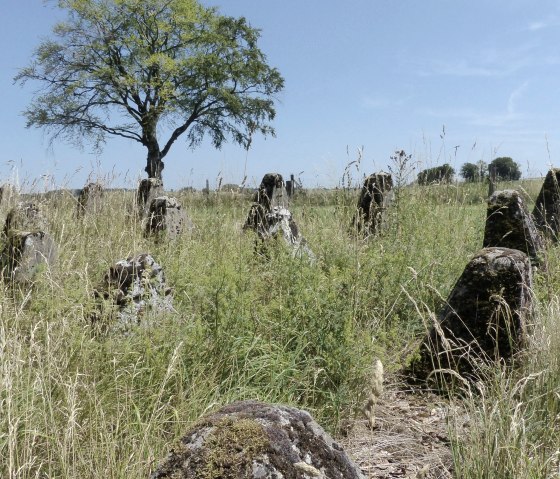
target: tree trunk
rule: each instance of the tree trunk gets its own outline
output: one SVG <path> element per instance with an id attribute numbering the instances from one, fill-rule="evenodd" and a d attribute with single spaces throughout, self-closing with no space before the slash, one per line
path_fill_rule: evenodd
<path id="1" fill-rule="evenodd" d="M 143 140 L 142 142 L 148 151 L 147 160 L 147 165 L 145 170 L 149 178 L 154 178 L 162 180 L 162 172 L 164 168 L 163 157 L 159 144 L 156 131 L 158 119 L 157 116 L 147 114 L 143 119 Z"/>
<path id="2" fill-rule="evenodd" d="M 162 179 L 162 172 L 164 168 L 163 156 L 162 156 L 158 146 L 156 143 L 155 147 L 148 147 L 147 164 L 145 170 L 149 178 L 153 178 Z"/>
<path id="3" fill-rule="evenodd" d="M 162 172 L 164 168 L 164 163 L 158 147 L 155 151 L 150 149 L 148 153 L 147 160 L 147 165 L 145 169 L 147 173 L 149 178 L 154 178 L 162 180 Z"/>

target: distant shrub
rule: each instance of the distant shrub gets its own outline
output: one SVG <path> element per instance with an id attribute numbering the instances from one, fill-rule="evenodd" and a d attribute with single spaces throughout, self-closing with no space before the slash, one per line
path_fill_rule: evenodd
<path id="1" fill-rule="evenodd" d="M 461 168 L 460 173 L 461 177 L 467 182 L 479 182 L 484 180 L 486 176 L 486 171 L 488 166 L 484 161 L 480 161 L 476 164 L 468 162 L 463 164 Z"/>
<path id="2" fill-rule="evenodd" d="M 508 157 L 497 157 L 488 165 L 488 169 L 491 175 L 495 175 L 498 179 L 503 180 L 518 181 L 521 177 L 521 172 L 519 168 L 519 164 L 515 162 L 512 158 Z"/>
<path id="3" fill-rule="evenodd" d="M 418 174 L 417 178 L 418 184 L 423 185 L 434 183 L 448 183 L 452 181 L 455 173 L 455 171 L 449 164 L 445 163 L 443 165 L 423 170 Z"/>

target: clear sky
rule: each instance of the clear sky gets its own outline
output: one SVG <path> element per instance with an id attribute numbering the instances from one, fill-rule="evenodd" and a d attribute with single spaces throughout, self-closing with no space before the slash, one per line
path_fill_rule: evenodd
<path id="1" fill-rule="evenodd" d="M 300 176 L 306 187 L 339 185 L 346 165 L 358 158 L 358 149 L 362 149 L 360 171 L 354 171 L 354 177 L 387 168 L 394 150 L 405 149 L 421 169 L 449 162 L 457 171 L 464 162 L 490 161 L 497 156 L 510 156 L 519 163 L 524 176 L 542 176 L 551 165 L 560 166 L 560 2 L 547 0 L 204 0 L 203 4 L 217 6 L 223 14 L 246 17 L 253 26 L 262 29 L 260 45 L 270 64 L 278 68 L 285 78 L 285 88 L 277 103 L 276 138 L 257 138 L 248 152 L 232 144 L 215 151 L 208 142 L 192 151 L 179 139 L 165 160 L 164 181 L 168 189 L 190 186 L 201 187 L 207 178 L 213 188 L 220 176 L 224 183 L 240 183 L 246 173 L 249 185 L 258 183 L 264 173 L 271 171 Z M 36 86 L 30 83 L 23 87 L 13 84 L 14 75 L 29 62 L 34 48 L 62 15 L 52 4 L 36 0 L 2 0 L 2 27 L 0 31 L 0 90 L 3 94 L 0 109 L 0 182 L 17 178 L 24 187 L 64 186 L 78 188 L 90 177 L 102 176 L 114 186 L 132 186 L 144 173 L 146 152 L 138 143 L 119 138 L 108 142 L 103 153 L 99 155 L 61 143 L 50 144 L 41 130 L 27 129 L 21 113 L 29 102 Z"/>

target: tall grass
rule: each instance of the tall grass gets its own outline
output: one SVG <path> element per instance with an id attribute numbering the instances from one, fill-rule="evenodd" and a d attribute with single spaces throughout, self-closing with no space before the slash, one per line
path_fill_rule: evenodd
<path id="1" fill-rule="evenodd" d="M 40 200 L 59 248 L 59 259 L 31 285 L 14 288 L 4 283 L 0 294 L 0 477 L 15 478 L 78 477 L 145 477 L 192 422 L 205 413 L 233 400 L 250 398 L 287 403 L 310 410 L 321 423 L 335 432 L 340 421 L 352 417 L 362 404 L 375 357 L 381 358 L 390 372 L 405 366 L 425 328 L 410 298 L 437 311 L 470 257 L 481 247 L 485 215 L 484 188 L 473 184 L 449 186 L 401 189 L 398 217 L 391 209 L 381 236 L 365 241 L 348 234 L 357 196 L 351 189 L 309 192 L 295 199 L 291 209 L 295 219 L 318 259 L 315 263 L 292 257 L 279 241 L 268 246 L 265 254 L 256 254 L 254 236 L 240 231 L 250 202 L 243 195 L 183 193 L 179 198 L 198 228 L 173 242 L 156 242 L 143 236 L 142 226 L 132 208 L 133 194 L 124 192 L 107 194 L 103 211 L 82 221 L 75 220 L 75 199 L 67 194 Z M 169 284 L 173 287 L 176 313 L 156 314 L 128 335 L 106 333 L 88 320 L 95 307 L 93 292 L 113 262 L 144 250 L 152 253 L 165 270 Z M 540 342 L 540 354 L 530 358 L 524 387 L 513 392 L 518 380 L 499 378 L 472 402 L 497 394 L 500 386 L 522 400 L 551 404 L 558 393 L 558 376 L 543 373 L 547 360 L 558 369 L 558 358 L 544 359 L 553 346 Z M 558 302 L 555 273 L 560 267 L 540 279 L 538 295 L 542 299 L 541 314 L 550 320 L 547 328 L 558 328 L 555 314 Z M 478 444 L 457 436 L 455 451 L 468 476 L 468 457 L 476 457 Z M 524 425 L 539 439 L 539 425 L 547 418 L 527 415 Z M 473 414 L 473 423 L 490 423 L 485 413 Z"/>
<path id="2" fill-rule="evenodd" d="M 514 370 L 495 368 L 486 373 L 484 382 L 480 382 L 466 396 L 465 405 L 469 418 L 469 427 L 465 429 L 460 418 L 452 427 L 453 449 L 456 472 L 458 478 L 516 478 L 551 479 L 560 477 L 560 357 L 558 353 L 560 349 L 560 299 L 556 282 L 554 295 L 547 303 L 538 305 L 532 328 L 531 344 L 525 354 L 521 366 Z M 537 288 L 545 286 L 541 281 Z"/>

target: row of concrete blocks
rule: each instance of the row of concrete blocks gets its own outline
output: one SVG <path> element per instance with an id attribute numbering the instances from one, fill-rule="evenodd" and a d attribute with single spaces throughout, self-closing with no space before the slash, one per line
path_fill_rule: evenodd
<path id="1" fill-rule="evenodd" d="M 488 201 L 483 248 L 469 263 L 450 294 L 444 307 L 435 318 L 419 350 L 419 359 L 415 361 L 409 371 L 413 378 L 420 380 L 432 379 L 475 378 L 490 363 L 509 360 L 525 346 L 528 337 L 527 326 L 532 310 L 532 281 L 533 267 L 545 268 L 543 257 L 546 239 L 557 240 L 560 224 L 560 189 L 558 185 L 560 170 L 551 170 L 545 179 L 533 213 L 529 213 L 521 194 L 514 190 L 496 191 Z M 273 236 L 283 211 L 287 212 L 287 196 L 283 192 L 283 181 L 281 175 L 272 173 L 265 176 L 254 198 L 245 226 L 256 231 L 263 241 Z M 381 172 L 366 177 L 357 205 L 357 212 L 352 221 L 352 228 L 369 236 L 378 233 L 385 213 L 391 202 L 392 179 L 389 174 Z M 287 239 L 300 236 L 297 227 L 289 215 L 284 227 L 289 232 L 284 235 L 287 243 L 294 245 L 296 241 Z"/>
<path id="2" fill-rule="evenodd" d="M 268 404 L 256 401 L 241 401 L 229 405 L 199 421 L 181 440 L 179 444 L 151 475 L 151 479 L 203 477 L 221 477 L 222 472 L 229 477 L 265 478 L 282 477 L 342 477 L 350 479 L 363 479 L 362 473 L 341 448 L 313 419 L 306 411 L 281 405 Z M 91 318 L 100 320 L 106 307 L 117 310 L 111 329 L 124 332 L 148 320 L 149 312 L 173 311 L 171 288 L 167 286 L 164 271 L 151 255 L 145 253 L 119 261 L 107 271 L 99 287 L 93 292 L 101 308 Z M 301 239 L 287 209 L 269 204 L 263 218 L 267 225 L 285 223 L 279 229 L 286 227 L 292 236 L 290 244 Z M 15 212 L 8 215 L 5 231 L 15 231 L 16 222 L 20 227 L 24 221 L 32 221 L 35 226 L 45 230 L 46 223 L 33 205 L 28 205 L 20 218 L 15 218 Z M 86 213 L 92 206 L 91 200 L 97 198 L 102 190 L 90 187 L 89 202 L 79 203 L 79 212 Z M 264 229 L 262 223 L 258 229 L 264 240 L 277 234 L 270 228 Z M 147 193 L 145 200 L 153 205 L 143 214 L 150 215 L 158 201 L 158 194 L 150 201 Z M 163 215 L 167 215 L 173 209 L 166 200 Z M 52 257 L 36 248 L 36 254 L 43 254 L 43 260 Z M 235 455 L 231 454 L 232 446 L 239 450 Z M 266 205 L 268 200 L 261 195 L 262 202 Z M 169 227 L 168 222 L 163 224 L 163 230 Z M 44 232 L 39 233 L 48 239 Z"/>
<path id="3" fill-rule="evenodd" d="M 170 238 L 176 238 L 181 235 L 184 230 L 192 230 L 194 225 L 176 198 L 170 197 L 164 194 L 162 181 L 152 178 L 140 180 L 136 197 L 136 205 L 139 216 L 145 220 L 145 232 L 146 236 L 157 234 L 164 234 Z M 77 216 L 81 217 L 98 211 L 101 207 L 103 192 L 103 187 L 98 183 L 88 183 L 80 192 L 77 202 Z"/>
<path id="4" fill-rule="evenodd" d="M 440 387 L 458 383 L 463 386 L 471 380 L 479 380 L 487 366 L 499 362 L 509 363 L 527 344 L 529 336 L 528 326 L 533 309 L 532 300 L 532 275 L 536 268 L 545 269 L 545 245 L 558 241 L 560 234 L 560 169 L 553 169 L 548 172 L 531 215 L 528 210 L 521 194 L 514 190 L 495 191 L 488 200 L 483 247 L 468 264 L 453 288 L 441 311 L 429 319 L 427 334 L 419 347 L 417 358 L 406 372 L 410 379 Z M 352 227 L 367 236 L 378 234 L 391 201 L 392 179 L 389 174 L 381 172 L 370 175 L 365 180 L 357 205 L 357 212 L 352 221 Z"/>
<path id="5" fill-rule="evenodd" d="M 4 247 L 0 254 L 0 265 L 3 277 L 18 283 L 31 281 L 38 272 L 52 264 L 57 256 L 57 247 L 49 233 L 47 222 L 41 212 L 38 204 L 31 202 L 17 202 L 18 196 L 13 188 L 5 184 L 0 190 L 0 202 L 14 205 L 8 212 L 2 233 L 4 238 Z M 192 230 L 194 227 L 191 220 L 176 199 L 163 195 L 161 184 L 146 188 L 146 183 L 142 181 L 139 188 L 137 209 L 140 217 L 145 224 L 145 236 L 156 236 L 164 235 L 170 238 L 175 238 L 181 235 L 184 230 Z M 97 183 L 90 183 L 82 189 L 77 202 L 77 217 L 82 218 L 89 214 L 93 214 L 101 209 L 104 189 Z M 154 182 L 150 181 L 148 186 L 153 186 Z M 147 191 L 147 196 L 141 196 Z"/>
<path id="6" fill-rule="evenodd" d="M 557 242 L 560 229 L 560 189 L 558 184 L 560 170 L 554 169 L 547 174 L 532 214 L 528 210 L 520 193 L 514 190 L 495 191 L 489 198 L 484 232 L 483 247 L 468 264 L 453 288 L 442 310 L 430 320 L 427 334 L 420 346 L 419 353 L 407 372 L 412 379 L 447 388 L 452 384 L 464 386 L 484 378 L 488 367 L 497 363 L 514 364 L 529 342 L 533 313 L 533 271 L 546 269 L 545 246 Z"/>
<path id="7" fill-rule="evenodd" d="M 467 378 L 480 366 L 492 361 L 508 359 L 526 342 L 527 318 L 531 311 L 532 270 L 529 256 L 539 265 L 539 255 L 544 243 L 534 234 L 535 228 L 518 192 L 496 192 L 490 199 L 485 230 L 484 249 L 473 258 L 454 287 L 443 309 L 437 317 L 420 349 L 420 359 L 413 364 L 412 372 L 418 377 L 429 378 L 457 372 Z M 153 473 L 152 479 L 176 477 L 201 477 L 213 467 L 225 467 L 237 477 L 264 478 L 273 477 L 330 477 L 363 478 L 362 473 L 343 451 L 306 412 L 294 408 L 251 401 L 233 403 L 202 419 L 184 436 L 179 445 Z M 104 277 L 104 283 L 115 285 L 123 292 L 128 288 L 138 291 L 139 278 L 156 290 L 164 290 L 163 297 L 170 297 L 161 269 L 149 255 L 141 255 L 118 263 Z M 248 225 L 258 214 L 257 228 L 267 222 L 266 215 L 283 205 L 274 205 L 274 194 L 255 202 L 262 207 L 247 219 Z M 234 436 L 241 452 L 230 462 L 231 455 L 227 454 Z M 513 243 L 525 251 L 503 247 L 505 242 Z M 122 295 L 115 299 L 117 303 L 128 304 Z M 221 454 L 220 463 L 209 460 Z"/>

